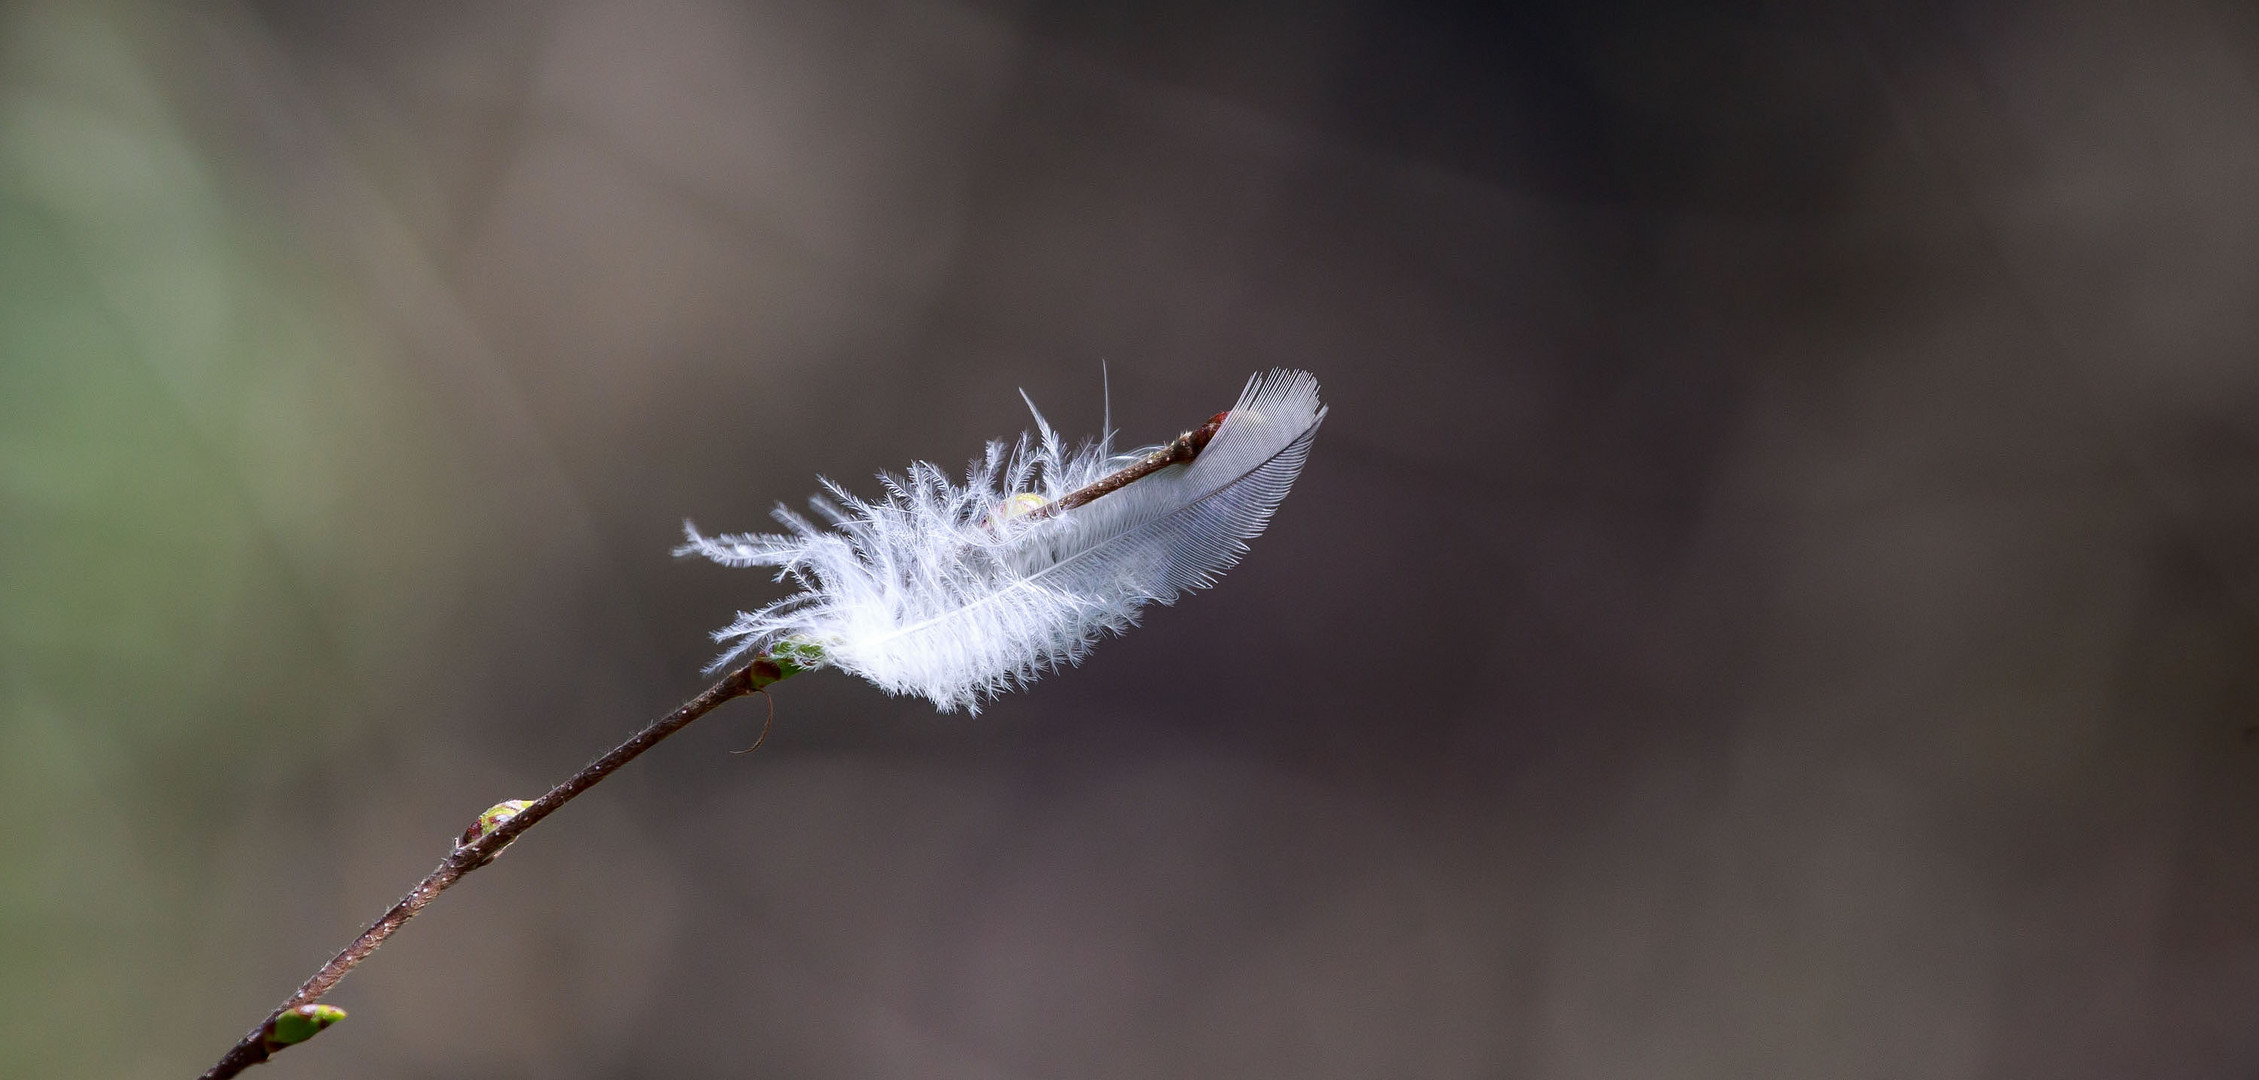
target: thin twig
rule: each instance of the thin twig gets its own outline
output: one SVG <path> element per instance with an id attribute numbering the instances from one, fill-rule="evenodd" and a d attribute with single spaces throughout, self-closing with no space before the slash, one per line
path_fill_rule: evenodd
<path id="1" fill-rule="evenodd" d="M 1201 427 L 1188 431 L 1129 465 L 1025 514 L 1027 520 L 1038 520 L 1083 505 L 1170 465 L 1191 462 L 1215 435 L 1229 413 L 1216 413 Z"/>
<path id="2" fill-rule="evenodd" d="M 317 972 L 204 1074 L 201 1080 L 224 1080 L 266 1060 L 282 1046 L 274 1041 L 276 1021 L 288 1011 L 315 1002 L 371 954 L 394 932 L 461 877 L 487 864 L 518 835 L 655 744 L 732 698 L 752 693 L 787 676 L 793 670 L 763 656 L 735 670 L 667 716 L 647 726 L 483 835 L 475 823 L 440 865 Z"/>

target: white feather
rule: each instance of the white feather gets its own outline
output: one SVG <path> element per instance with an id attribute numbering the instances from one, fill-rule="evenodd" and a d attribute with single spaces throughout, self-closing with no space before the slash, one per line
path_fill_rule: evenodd
<path id="1" fill-rule="evenodd" d="M 733 644 L 710 671 L 789 638 L 821 649 L 823 661 L 863 677 L 890 693 L 923 695 L 944 712 L 967 708 L 1081 658 L 1100 637 L 1133 627 L 1146 602 L 1172 603 L 1181 591 L 1209 586 L 1264 528 L 1302 467 L 1324 415 L 1315 378 L 1304 371 L 1277 370 L 1253 377 L 1215 435 L 1189 464 L 1170 466 L 1078 507 L 1030 520 L 1024 510 L 1089 485 L 1143 455 L 1110 453 L 1109 434 L 1070 453 L 1030 402 L 1039 434 L 990 443 L 959 486 L 928 462 L 914 463 L 902 477 L 880 473 L 887 497 L 870 503 L 822 480 L 828 495 L 809 500 L 822 525 L 780 506 L 773 515 L 789 532 L 706 537 L 686 521 L 687 543 L 676 550 L 732 566 L 773 566 L 800 591 L 740 617 L 714 637 Z"/>

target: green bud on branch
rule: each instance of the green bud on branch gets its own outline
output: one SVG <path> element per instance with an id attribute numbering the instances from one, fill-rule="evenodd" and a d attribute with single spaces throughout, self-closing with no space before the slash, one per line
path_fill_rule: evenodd
<path id="1" fill-rule="evenodd" d="M 466 829 L 457 842 L 458 848 L 470 845 L 492 833 L 504 823 L 515 817 L 531 804 L 530 800 L 511 799 L 498 803 L 484 811 L 474 823 Z"/>
<path id="2" fill-rule="evenodd" d="M 269 1052 L 306 1041 L 323 1030 L 348 1016 L 344 1009 L 325 1004 L 306 1004 L 284 1011 L 269 1023 L 264 1041 Z"/>
<path id="3" fill-rule="evenodd" d="M 791 676 L 823 666 L 826 658 L 823 649 L 813 641 L 803 637 L 794 636 L 774 642 L 762 657 L 777 669 L 773 678 L 758 665 L 753 666 L 751 678 L 753 690 L 759 690 Z"/>

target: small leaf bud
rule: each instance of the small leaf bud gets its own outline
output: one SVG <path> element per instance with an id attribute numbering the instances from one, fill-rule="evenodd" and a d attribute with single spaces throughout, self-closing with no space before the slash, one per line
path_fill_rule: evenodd
<path id="1" fill-rule="evenodd" d="M 305 1004 L 285 1011 L 272 1022 L 265 1040 L 270 1049 L 293 1045 L 306 1041 L 331 1025 L 345 1018 L 347 1014 L 343 1009 L 325 1004 Z"/>

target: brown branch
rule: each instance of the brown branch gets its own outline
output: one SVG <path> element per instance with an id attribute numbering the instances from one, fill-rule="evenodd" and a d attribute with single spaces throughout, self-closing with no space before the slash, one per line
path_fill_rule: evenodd
<path id="1" fill-rule="evenodd" d="M 758 691 L 799 670 L 765 655 L 732 672 L 669 715 L 647 726 L 490 830 L 475 822 L 441 863 L 346 948 L 330 960 L 204 1074 L 201 1080 L 224 1080 L 267 1060 L 287 1043 L 276 1041 L 276 1023 L 285 1013 L 317 1001 L 431 901 L 465 875 L 489 863 L 521 833 L 652 746 L 732 698 Z"/>
<path id="2" fill-rule="evenodd" d="M 1038 520 L 1086 504 L 1167 466 L 1191 462 L 1213 438 L 1228 415 L 1228 411 L 1215 414 L 1203 426 L 1182 434 L 1167 444 L 1147 454 L 1132 464 L 1029 512 L 1024 516 L 1029 520 Z"/>
<path id="3" fill-rule="evenodd" d="M 776 658 L 764 655 L 731 673 L 668 716 L 651 724 L 511 816 L 492 822 L 506 807 L 498 806 L 471 826 L 441 863 L 343 951 L 327 963 L 222 1057 L 200 1080 L 225 1080 L 269 1059 L 277 1051 L 305 1035 L 278 1036 L 276 1023 L 294 1010 L 307 1010 L 432 900 L 470 872 L 488 864 L 521 833 L 653 745 L 732 698 L 756 692 L 800 670 L 797 653 L 785 653 Z M 1200 427 L 1184 433 L 1122 469 L 1027 513 L 1030 519 L 1039 519 L 1082 506 L 1166 467 L 1191 462 L 1215 436 L 1229 413 L 1217 413 Z M 320 1021 L 323 1026 L 343 1013 Z"/>

